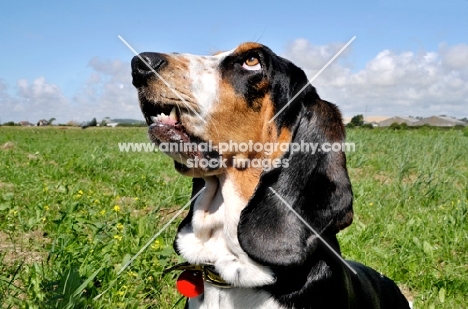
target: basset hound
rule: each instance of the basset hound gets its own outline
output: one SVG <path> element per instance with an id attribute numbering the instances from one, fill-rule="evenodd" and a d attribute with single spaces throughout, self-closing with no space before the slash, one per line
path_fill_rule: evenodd
<path id="1" fill-rule="evenodd" d="M 188 263 L 187 269 L 198 269 L 203 274 L 203 292 L 187 300 L 186 309 L 242 309 L 393 308 L 410 308 L 408 302 L 394 282 L 372 269 L 356 262 L 340 260 L 340 248 L 335 234 L 351 224 L 353 219 L 352 190 L 347 171 L 345 151 L 326 151 L 324 145 L 342 144 L 346 137 L 340 112 L 335 105 L 321 99 L 300 68 L 259 43 L 244 43 L 232 50 L 208 56 L 173 53 L 142 53 L 131 60 L 133 85 L 137 88 L 140 106 L 149 127 L 149 138 L 174 160 L 175 168 L 179 173 L 193 178 L 192 202 L 187 216 L 180 225 L 174 244 L 176 250 Z M 301 147 L 308 145 L 319 145 L 314 149 Z"/>

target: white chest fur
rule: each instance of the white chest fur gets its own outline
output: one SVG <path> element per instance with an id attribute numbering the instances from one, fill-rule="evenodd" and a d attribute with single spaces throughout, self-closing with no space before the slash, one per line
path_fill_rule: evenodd
<path id="1" fill-rule="evenodd" d="M 216 288 L 209 284 L 205 284 L 205 293 L 201 296 L 189 300 L 189 309 L 287 309 L 277 304 L 266 292 L 259 291 L 249 288 L 236 288 L 228 289 Z"/>
<path id="2" fill-rule="evenodd" d="M 240 214 L 247 202 L 240 197 L 233 183 L 227 175 L 219 178 L 211 177 L 205 179 L 206 188 L 197 199 L 194 205 L 192 222 L 181 229 L 177 237 L 177 245 L 182 256 L 189 262 L 193 264 L 214 264 L 216 269 L 225 281 L 236 287 L 231 289 L 220 289 L 205 283 L 205 294 L 190 301 L 190 308 L 204 309 L 255 308 L 269 308 L 273 309 L 280 308 L 265 292 L 258 292 L 251 288 L 270 284 L 275 281 L 269 268 L 261 265 L 251 260 L 241 247 L 237 238 L 237 230 Z"/>

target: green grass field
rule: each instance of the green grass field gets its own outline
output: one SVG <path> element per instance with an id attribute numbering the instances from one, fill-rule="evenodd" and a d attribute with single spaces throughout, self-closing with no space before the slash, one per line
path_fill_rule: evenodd
<path id="1" fill-rule="evenodd" d="M 147 142 L 146 128 L 93 128 L 85 130 L 70 128 L 22 128 L 0 127 L 0 308 L 183 308 L 183 302 L 175 290 L 174 274 L 161 278 L 162 269 L 179 261 L 172 248 L 172 242 L 179 218 L 157 238 L 118 276 L 119 271 L 190 199 L 190 180 L 177 174 L 170 159 L 158 153 L 119 152 L 118 142 Z M 468 158 L 468 133 L 460 130 L 372 130 L 354 129 L 348 131 L 348 142 L 356 142 L 356 151 L 348 154 L 348 166 L 355 196 L 355 217 L 353 225 L 339 234 L 344 256 L 364 263 L 394 279 L 410 298 L 414 299 L 415 308 L 468 308 Z"/>

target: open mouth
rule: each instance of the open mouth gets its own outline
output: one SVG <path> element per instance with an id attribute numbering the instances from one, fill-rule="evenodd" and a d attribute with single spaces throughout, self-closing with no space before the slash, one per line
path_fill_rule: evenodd
<path id="1" fill-rule="evenodd" d="M 159 104 L 144 100 L 141 100 L 141 109 L 144 116 L 147 124 L 150 125 L 156 122 L 154 118 L 160 116 L 164 115 L 172 118 L 178 121 L 180 117 L 180 109 L 173 105 L 163 104 Z"/>
<path id="2" fill-rule="evenodd" d="M 142 104 L 142 109 L 148 126 L 148 133 L 151 141 L 157 145 L 159 150 L 174 159 L 176 169 L 183 174 L 188 171 L 193 167 L 185 165 L 191 160 L 203 160 L 208 161 L 219 160 L 220 155 L 217 150 L 199 146 L 208 144 L 198 137 L 188 133 L 181 120 L 181 113 L 186 112 L 177 106 L 168 105 Z M 214 164 L 211 166 L 201 167 L 200 169 L 207 173 L 218 169 L 218 165 Z"/>
<path id="3" fill-rule="evenodd" d="M 159 108 L 154 107 L 152 108 L 143 108 L 146 121 L 149 126 L 149 134 L 151 141 L 157 144 L 166 143 L 185 143 L 190 142 L 191 139 L 184 126 L 180 121 L 180 110 L 175 106 L 164 106 Z"/>
<path id="4" fill-rule="evenodd" d="M 151 116 L 151 119 L 153 123 L 160 122 L 166 124 L 175 126 L 175 125 L 179 123 L 180 124 L 179 120 L 179 116 L 178 116 L 176 107 L 174 105 L 171 110 L 169 114 L 170 115 L 168 115 L 163 112 L 160 113 L 155 116 Z"/>

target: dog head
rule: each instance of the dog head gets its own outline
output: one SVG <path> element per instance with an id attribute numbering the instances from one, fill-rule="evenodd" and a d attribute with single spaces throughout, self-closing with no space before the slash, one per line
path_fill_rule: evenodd
<path id="1" fill-rule="evenodd" d="M 317 231 L 329 231 L 336 233 L 350 224 L 352 220 L 352 192 L 346 168 L 346 159 L 343 151 L 327 151 L 323 146 L 343 143 L 345 136 L 341 116 L 336 106 L 320 99 L 314 87 L 308 83 L 305 73 L 291 62 L 277 55 L 265 46 L 255 43 L 245 43 L 232 50 L 209 56 L 198 56 L 186 54 L 143 53 L 132 59 L 133 84 L 137 88 L 141 109 L 148 124 L 150 139 L 162 148 L 170 144 L 175 147 L 161 149 L 174 159 L 176 169 L 181 173 L 195 178 L 230 177 L 239 196 L 245 202 L 235 221 L 238 242 L 251 259 L 263 265 L 274 266 L 298 265 L 304 262 L 316 248 L 318 239 L 284 203 L 289 205 Z M 303 145 L 300 149 L 283 145 Z M 225 200 L 231 197 L 223 196 Z"/>

